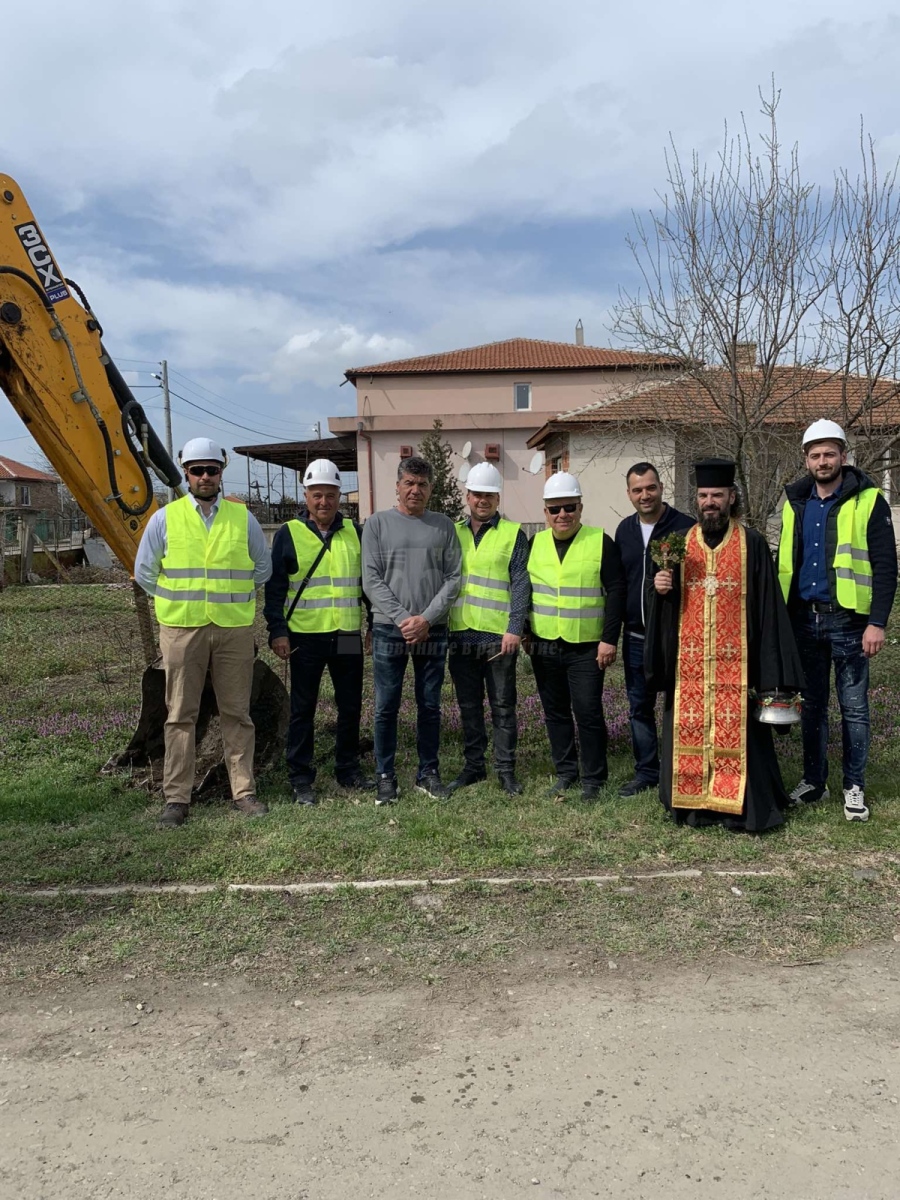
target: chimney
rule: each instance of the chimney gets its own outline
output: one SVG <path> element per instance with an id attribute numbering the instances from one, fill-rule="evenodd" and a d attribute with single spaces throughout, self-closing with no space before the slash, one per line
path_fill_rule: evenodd
<path id="1" fill-rule="evenodd" d="M 581 319 L 579 319 L 576 325 L 575 332 L 575 344 L 578 346 L 584 346 L 584 331 Z"/>
<path id="2" fill-rule="evenodd" d="M 753 342 L 735 342 L 734 346 L 735 364 L 735 368 L 740 371 L 748 371 L 755 370 L 757 366 L 757 343 Z"/>

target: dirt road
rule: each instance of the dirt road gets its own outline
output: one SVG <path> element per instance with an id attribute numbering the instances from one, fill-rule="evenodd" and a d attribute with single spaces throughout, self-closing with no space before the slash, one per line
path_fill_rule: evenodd
<path id="1" fill-rule="evenodd" d="M 900 945 L 892 944 L 823 964 L 787 968 L 739 964 L 675 971 L 624 963 L 523 962 L 510 971 L 444 988 L 304 995 L 256 986 L 244 979 L 140 981 L 5 995 L 0 1027 L 0 1194 L 4 1200 L 160 1200 L 328 1200 L 404 1196 L 440 1200 L 616 1196 L 625 1200 L 690 1197 L 891 1200 L 900 1194 Z"/>

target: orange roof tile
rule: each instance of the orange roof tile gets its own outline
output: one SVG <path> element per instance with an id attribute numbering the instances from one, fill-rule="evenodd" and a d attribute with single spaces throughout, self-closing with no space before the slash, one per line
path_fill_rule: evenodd
<path id="1" fill-rule="evenodd" d="M 677 360 L 628 351 L 524 338 L 516 338 L 442 353 L 346 369 L 345 377 L 353 382 L 360 375 L 424 374 L 507 371 L 524 372 L 560 370 L 614 369 L 619 367 L 678 366 Z"/>
<path id="2" fill-rule="evenodd" d="M 7 457 L 0 456 L 0 479 L 9 480 L 14 480 L 18 482 L 46 482 L 55 483 L 59 482 L 56 476 L 46 473 Z"/>
<path id="3" fill-rule="evenodd" d="M 724 401 L 728 377 L 724 371 L 720 383 L 710 371 L 709 390 L 696 378 L 677 378 L 647 384 L 611 401 L 601 401 L 558 415 L 556 423 L 581 423 L 663 422 L 690 425 L 723 423 L 725 418 L 710 393 L 714 390 Z M 775 368 L 770 392 L 765 401 L 765 424 L 795 425 L 825 416 L 840 420 L 842 414 L 853 414 L 865 394 L 863 380 L 850 379 L 845 393 L 841 377 L 828 372 L 805 373 L 800 367 Z M 875 387 L 876 404 L 869 417 L 880 428 L 900 424 L 900 381 L 882 380 Z M 738 377 L 742 392 L 753 406 L 760 387 L 760 372 L 748 372 Z"/>

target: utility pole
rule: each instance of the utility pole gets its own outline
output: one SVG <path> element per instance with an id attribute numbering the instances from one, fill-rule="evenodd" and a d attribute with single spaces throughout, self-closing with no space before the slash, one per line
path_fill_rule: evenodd
<path id="1" fill-rule="evenodd" d="M 173 459 L 173 447 L 170 398 L 168 378 L 168 367 L 167 360 L 161 360 L 161 380 L 163 396 L 166 448 L 170 459 Z M 168 488 L 168 500 L 171 504 L 175 497 L 174 489 Z"/>

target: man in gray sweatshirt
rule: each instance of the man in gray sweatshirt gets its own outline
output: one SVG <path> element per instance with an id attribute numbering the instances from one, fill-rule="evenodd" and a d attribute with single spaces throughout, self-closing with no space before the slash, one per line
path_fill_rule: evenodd
<path id="1" fill-rule="evenodd" d="M 397 507 L 373 514 L 364 524 L 362 539 L 362 587 L 371 602 L 375 699 L 374 739 L 377 774 L 377 806 L 395 803 L 398 793 L 395 765 L 398 716 L 407 661 L 412 658 L 415 681 L 418 765 L 416 788 L 438 799 L 447 795 L 439 774 L 440 705 L 447 650 L 447 620 L 461 583 L 461 551 L 453 522 L 446 516 L 426 510 L 432 491 L 432 465 L 419 457 L 404 458 L 398 468 Z"/>

